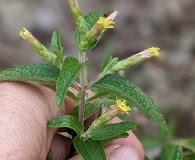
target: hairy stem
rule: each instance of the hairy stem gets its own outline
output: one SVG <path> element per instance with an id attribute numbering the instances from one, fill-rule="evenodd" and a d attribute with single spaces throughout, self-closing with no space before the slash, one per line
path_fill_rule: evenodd
<path id="1" fill-rule="evenodd" d="M 86 96 L 85 90 L 85 86 L 87 82 L 87 71 L 85 66 L 81 71 L 79 75 L 80 87 L 80 91 L 79 96 L 80 94 L 79 109 L 79 120 L 82 124 L 83 126 L 84 124 L 84 115 L 85 99 L 85 94 Z M 87 59 L 86 53 L 81 53 L 83 54 L 79 54 L 79 59 L 80 63 L 82 63 L 86 61 Z"/>

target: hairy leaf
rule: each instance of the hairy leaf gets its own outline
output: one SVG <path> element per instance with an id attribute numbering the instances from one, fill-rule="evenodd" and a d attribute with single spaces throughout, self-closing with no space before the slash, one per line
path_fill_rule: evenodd
<path id="1" fill-rule="evenodd" d="M 69 115 L 63 115 L 65 116 L 61 116 L 51 119 L 50 121 L 49 119 L 48 126 L 48 127 L 55 128 L 59 128 L 66 127 L 74 130 L 77 134 L 78 135 L 80 135 L 84 130 L 84 128 L 77 118 L 73 116 Z"/>
<path id="2" fill-rule="evenodd" d="M 106 107 L 112 105 L 116 103 L 115 101 L 107 98 L 101 98 L 103 99 L 99 99 L 93 103 L 90 103 L 86 104 L 84 114 L 84 118 L 85 120 L 95 113 L 99 111 L 100 111 L 101 108 Z M 78 107 L 74 109 L 73 115 L 76 117 L 78 117 L 79 108 Z"/>
<path id="3" fill-rule="evenodd" d="M 23 66 L 15 68 L 8 69 L 4 71 L 0 72 L 0 81 L 30 81 L 47 84 L 53 86 L 55 86 L 58 78 L 60 74 L 60 70 L 58 68 L 51 64 L 49 64 L 46 62 L 41 62 L 41 63 L 26 65 L 28 66 Z"/>
<path id="4" fill-rule="evenodd" d="M 95 83 L 94 83 L 93 87 L 95 87 L 101 89 L 105 91 L 108 91 L 114 94 L 119 97 L 123 98 L 135 105 L 135 106 L 149 117 L 153 119 L 159 124 L 161 128 L 164 133 L 167 133 L 168 129 L 167 124 L 163 116 L 158 109 L 152 100 L 146 96 L 146 94 L 142 92 L 140 88 L 139 88 L 135 85 L 124 78 L 120 76 L 112 74 L 109 74 L 107 75 Z"/>
<path id="5" fill-rule="evenodd" d="M 112 58 L 114 57 L 110 56 L 108 57 L 107 57 L 103 63 L 101 70 L 101 77 L 102 77 L 109 73 L 112 67 L 118 62 L 118 58 L 116 57 Z"/>
<path id="6" fill-rule="evenodd" d="M 51 44 L 52 50 L 55 55 L 57 55 L 61 52 L 62 48 L 61 43 L 60 35 L 58 31 L 54 31 L 52 35 Z"/>
<path id="7" fill-rule="evenodd" d="M 67 94 L 66 95 L 70 98 L 76 102 L 78 102 L 78 100 L 77 96 L 73 95 L 75 94 L 70 91 L 67 91 Z"/>
<path id="8" fill-rule="evenodd" d="M 100 140 L 107 139 L 118 136 L 126 132 L 127 131 L 131 130 L 135 130 L 136 128 L 136 124 L 133 122 L 123 122 L 119 123 L 111 124 L 106 124 L 102 126 L 93 132 L 91 134 L 91 138 L 95 140 Z"/>
<path id="9" fill-rule="evenodd" d="M 82 156 L 83 160 L 106 160 L 106 156 L 104 151 L 103 146 L 101 143 L 101 141 L 97 141 L 90 139 L 89 139 L 85 141 L 80 140 L 80 138 L 79 137 L 75 137 L 73 141 L 74 146 L 79 154 Z"/>
<path id="10" fill-rule="evenodd" d="M 84 67 L 89 64 L 89 61 L 85 62 L 81 64 L 80 65 L 76 58 L 72 57 L 66 57 L 66 58 L 63 63 L 62 69 L 60 73 L 60 76 L 57 82 L 56 89 L 55 103 L 57 108 L 60 108 L 64 100 L 65 95 L 66 95 L 68 89 L 72 82 L 78 75 L 82 69 Z"/>
<path id="11" fill-rule="evenodd" d="M 179 146 L 176 146 L 172 160 L 182 160 L 183 155 L 183 151 L 182 147 L 178 145 Z"/>
<path id="12" fill-rule="evenodd" d="M 110 138 L 101 140 L 103 146 L 107 145 L 107 144 L 113 140 L 120 138 L 126 138 L 130 135 L 126 132 L 124 133 L 123 133 L 119 135 L 114 136 Z"/>
<path id="13" fill-rule="evenodd" d="M 52 49 L 53 53 L 57 56 L 56 57 L 53 63 L 53 64 L 59 68 L 61 68 L 61 67 L 63 60 L 63 47 L 61 46 L 61 42 L 60 35 L 58 31 L 54 31 L 52 35 L 51 44 Z"/>

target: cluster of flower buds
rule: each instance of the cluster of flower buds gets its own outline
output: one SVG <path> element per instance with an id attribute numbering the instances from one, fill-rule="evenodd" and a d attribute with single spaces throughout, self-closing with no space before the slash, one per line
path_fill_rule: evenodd
<path id="1" fill-rule="evenodd" d="M 99 39 L 106 30 L 110 28 L 114 28 L 114 21 L 118 13 L 116 11 L 106 17 L 100 17 L 90 30 L 88 30 L 86 24 L 85 19 L 82 15 L 82 13 L 78 5 L 78 2 L 75 0 L 69 0 L 69 4 L 74 17 L 76 22 L 77 28 L 79 31 L 82 37 L 82 39 L 79 45 L 79 52 L 82 53 L 93 48 Z"/>

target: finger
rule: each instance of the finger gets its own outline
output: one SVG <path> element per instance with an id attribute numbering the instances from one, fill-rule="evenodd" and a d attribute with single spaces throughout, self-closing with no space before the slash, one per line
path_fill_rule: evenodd
<path id="1" fill-rule="evenodd" d="M 136 149 L 131 146 L 125 145 L 109 145 L 111 146 L 107 146 L 105 149 L 107 158 L 107 160 L 143 160 L 143 158 L 141 158 L 139 154 Z"/>
<path id="2" fill-rule="evenodd" d="M 54 101 L 55 91 L 49 87 L 37 84 L 32 83 L 16 82 L 4 82 L 0 84 L 0 138 L 0 149 L 1 147 L 0 154 L 1 158 L 16 159 L 45 159 L 50 146 L 51 142 L 57 129 L 47 128 L 47 123 L 50 119 L 55 117 L 59 115 L 65 114 L 66 112 L 70 113 L 72 109 L 76 105 L 69 99 L 65 100 L 66 108 L 64 104 L 60 110 L 56 110 L 54 105 Z"/>

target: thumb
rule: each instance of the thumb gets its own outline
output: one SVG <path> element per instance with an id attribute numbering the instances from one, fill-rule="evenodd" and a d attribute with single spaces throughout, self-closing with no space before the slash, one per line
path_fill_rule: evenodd
<path id="1" fill-rule="evenodd" d="M 128 145 L 111 145 L 105 148 L 105 149 L 107 157 L 107 159 L 112 160 L 129 160 L 127 159 L 134 160 L 141 160 L 141 159 L 137 151 L 132 147 Z"/>
<path id="2" fill-rule="evenodd" d="M 126 145 L 110 145 L 105 148 L 106 156 L 107 156 L 107 160 L 130 160 L 128 159 L 133 160 L 141 160 L 141 159 L 138 153 L 133 147 Z M 70 160 L 82 160 L 82 158 L 78 155 L 75 156 L 69 159 Z"/>

